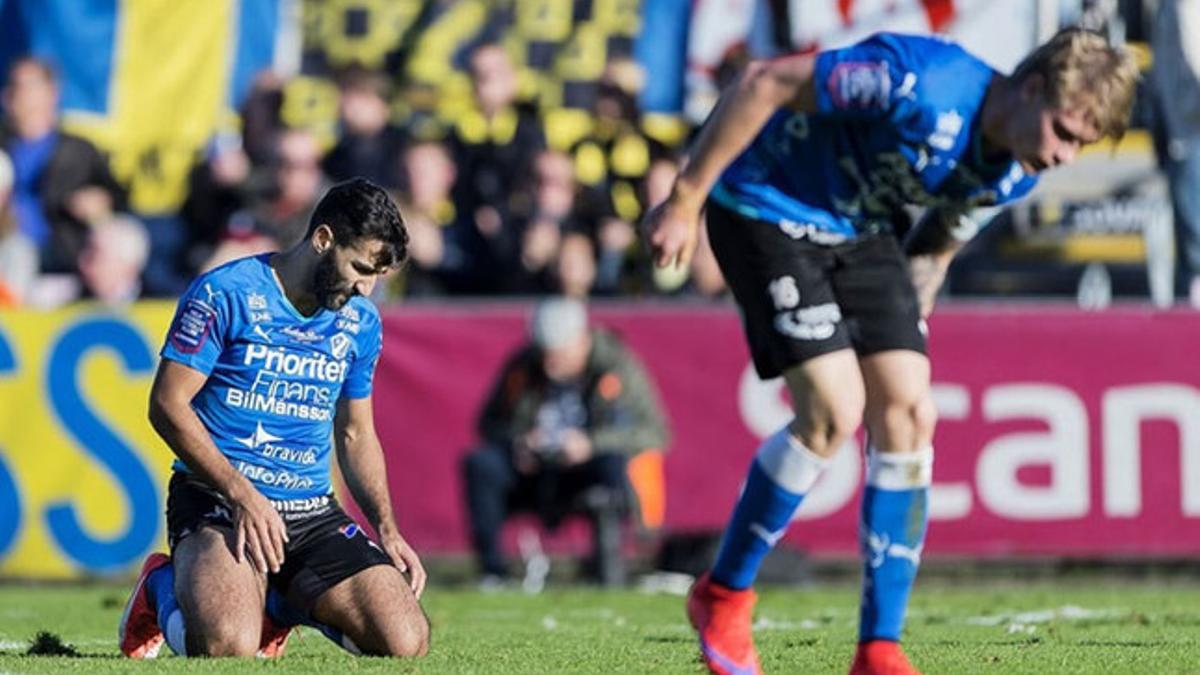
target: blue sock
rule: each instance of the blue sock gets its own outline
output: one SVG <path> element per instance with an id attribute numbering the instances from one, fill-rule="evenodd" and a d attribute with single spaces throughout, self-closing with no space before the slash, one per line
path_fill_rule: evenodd
<path id="1" fill-rule="evenodd" d="M 175 578 L 173 562 L 152 572 L 146 581 L 147 588 L 151 601 L 155 604 L 157 621 L 169 648 L 178 655 L 186 657 L 186 641 L 182 613 L 179 607 L 174 588 Z"/>
<path id="2" fill-rule="evenodd" d="M 868 454 L 867 484 L 863 495 L 860 530 L 864 569 L 859 642 L 876 639 L 899 641 L 910 594 L 918 568 L 928 522 L 927 504 L 933 457 L 932 447 L 915 453 L 879 453 L 872 451 Z"/>
<path id="3" fill-rule="evenodd" d="M 783 534 L 805 495 L 816 481 L 827 462 L 803 446 L 785 427 L 763 441 L 757 452 L 721 544 L 711 575 L 712 580 L 729 588 L 740 590 L 751 586 L 766 555 Z"/>
<path id="4" fill-rule="evenodd" d="M 268 588 L 266 599 L 266 611 L 273 621 L 280 626 L 287 626 L 306 625 L 316 629 L 329 639 L 340 647 L 353 654 L 359 655 L 361 652 L 357 645 L 340 631 L 330 626 L 323 624 L 305 616 L 288 604 L 284 596 L 273 588 Z"/>
<path id="5" fill-rule="evenodd" d="M 178 609 L 174 588 L 175 577 L 173 563 L 163 566 L 152 572 L 146 580 L 146 584 L 150 599 L 155 606 L 157 619 L 160 626 L 165 632 L 166 621 L 174 611 Z"/>

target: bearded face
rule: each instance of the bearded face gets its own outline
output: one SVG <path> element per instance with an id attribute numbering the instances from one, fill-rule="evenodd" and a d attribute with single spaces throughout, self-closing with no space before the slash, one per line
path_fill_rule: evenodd
<path id="1" fill-rule="evenodd" d="M 339 272 L 335 251 L 337 247 L 330 247 L 321 257 L 317 265 L 314 276 L 314 293 L 320 306 L 331 311 L 336 311 L 342 308 L 356 292 L 354 284 L 343 277 Z"/>

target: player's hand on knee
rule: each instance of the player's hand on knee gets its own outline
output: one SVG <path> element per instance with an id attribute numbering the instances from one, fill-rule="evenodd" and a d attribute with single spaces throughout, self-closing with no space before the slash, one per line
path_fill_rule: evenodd
<path id="1" fill-rule="evenodd" d="M 236 536 L 234 555 L 239 564 L 245 557 L 262 574 L 278 572 L 284 560 L 284 545 L 288 540 L 285 525 L 282 518 L 266 498 L 252 487 L 243 494 L 233 499 Z"/>
<path id="2" fill-rule="evenodd" d="M 673 264 L 677 269 L 689 265 L 698 242 L 698 227 L 699 213 L 691 208 L 681 207 L 669 200 L 649 211 L 639 225 L 639 231 L 650 250 L 653 263 L 660 268 Z"/>
<path id="3" fill-rule="evenodd" d="M 427 581 L 427 574 L 417 554 L 398 531 L 393 528 L 383 528 L 380 532 L 380 542 L 383 549 L 392 560 L 394 565 L 403 573 L 408 573 L 410 586 L 416 597 L 420 598 Z"/>

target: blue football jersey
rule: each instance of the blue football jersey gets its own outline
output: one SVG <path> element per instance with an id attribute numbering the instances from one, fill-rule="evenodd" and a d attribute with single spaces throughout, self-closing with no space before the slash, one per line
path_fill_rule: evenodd
<path id="1" fill-rule="evenodd" d="M 270 265 L 270 254 L 235 260 L 198 277 L 181 299 L 160 355 L 208 375 L 208 379 L 191 404 L 222 454 L 268 498 L 277 500 L 309 498 L 330 493 L 330 456 L 333 420 L 339 397 L 364 398 L 371 394 L 373 373 L 382 347 L 381 321 L 374 305 L 362 297 L 352 297 L 338 312 L 321 309 L 311 317 L 301 315 L 286 297 Z M 187 472 L 187 467 L 177 460 L 173 469 Z"/>
<path id="2" fill-rule="evenodd" d="M 721 176 L 711 195 L 715 201 L 749 217 L 778 224 L 788 235 L 824 244 L 838 243 L 864 233 L 889 231 L 907 204 L 965 212 L 976 207 L 997 205 L 1027 194 L 1037 182 L 1011 157 L 1001 162 L 984 162 L 981 152 L 981 109 L 989 83 L 996 74 L 990 67 L 955 44 L 940 38 L 881 33 L 850 47 L 818 53 L 815 67 L 816 113 L 779 109 L 752 143 Z"/>

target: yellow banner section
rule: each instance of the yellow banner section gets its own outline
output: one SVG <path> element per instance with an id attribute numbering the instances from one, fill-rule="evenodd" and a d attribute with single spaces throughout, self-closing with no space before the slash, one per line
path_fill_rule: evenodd
<path id="1" fill-rule="evenodd" d="M 0 575 L 60 579 L 123 572 L 135 567 L 149 550 L 165 547 L 165 489 L 173 456 L 147 423 L 147 397 L 158 360 L 157 353 L 173 313 L 172 303 L 142 303 L 116 314 L 89 305 L 53 312 L 0 312 Z"/>

